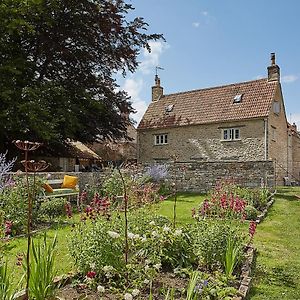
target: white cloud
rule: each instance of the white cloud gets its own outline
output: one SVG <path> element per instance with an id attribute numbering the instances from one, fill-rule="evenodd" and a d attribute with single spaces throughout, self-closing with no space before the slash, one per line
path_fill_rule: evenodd
<path id="1" fill-rule="evenodd" d="M 192 25 L 196 28 L 198 28 L 200 25 L 200 23 L 198 22 L 193 22 Z"/>
<path id="2" fill-rule="evenodd" d="M 252 79 L 257 80 L 262 79 L 266 77 L 262 75 L 258 75 L 256 76 Z"/>
<path id="3" fill-rule="evenodd" d="M 141 91 L 144 83 L 142 79 L 136 79 L 130 78 L 125 80 L 124 84 L 121 88 L 126 91 L 131 98 L 133 108 L 138 112 L 132 115 L 133 119 L 137 121 L 137 123 L 140 121 L 147 108 L 147 105 L 145 101 L 141 99 L 140 94 Z"/>
<path id="4" fill-rule="evenodd" d="M 284 75 L 286 76 L 282 76 L 281 81 L 284 83 L 291 83 L 296 81 L 297 79 L 298 81 L 298 76 L 294 75 Z"/>
<path id="5" fill-rule="evenodd" d="M 145 50 L 144 48 L 143 54 L 142 61 L 139 67 L 139 71 L 140 71 L 144 74 L 150 74 L 150 73 L 155 71 L 155 67 L 159 65 L 159 60 L 162 53 L 170 47 L 170 45 L 161 41 L 155 41 L 153 42 L 149 42 L 150 48 L 151 48 L 151 52 L 149 53 L 146 48 Z"/>
<path id="6" fill-rule="evenodd" d="M 204 16 L 208 16 L 210 14 L 206 11 L 202 11 L 201 14 Z"/>

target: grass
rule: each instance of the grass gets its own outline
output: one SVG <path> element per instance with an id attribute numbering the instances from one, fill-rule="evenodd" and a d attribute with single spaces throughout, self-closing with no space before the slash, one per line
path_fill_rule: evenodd
<path id="1" fill-rule="evenodd" d="M 266 219 L 257 227 L 257 232 L 254 240 L 254 244 L 258 250 L 258 254 L 256 262 L 256 268 L 254 274 L 253 286 L 250 292 L 249 299 L 253 300 L 292 299 L 300 299 L 300 262 L 299 258 L 300 248 L 300 200 L 293 195 L 300 195 L 300 187 L 285 188 L 278 189 L 275 202 L 271 208 Z"/>
<path id="2" fill-rule="evenodd" d="M 193 219 L 191 218 L 192 214 L 192 209 L 198 207 L 200 203 L 202 203 L 206 196 L 206 194 L 198 195 L 200 194 L 192 193 L 178 193 L 177 197 L 176 216 L 176 223 L 180 225 L 186 224 L 191 222 Z M 167 199 L 160 204 L 158 211 L 158 213 L 167 217 L 168 217 L 172 222 L 173 218 L 174 196 L 172 196 Z"/>

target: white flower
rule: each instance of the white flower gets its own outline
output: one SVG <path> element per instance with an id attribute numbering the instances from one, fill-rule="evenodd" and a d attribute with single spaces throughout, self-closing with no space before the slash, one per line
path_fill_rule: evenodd
<path id="1" fill-rule="evenodd" d="M 90 263 L 90 269 L 94 270 L 96 266 L 96 264 L 94 263 Z"/>
<path id="2" fill-rule="evenodd" d="M 169 232 L 170 231 L 170 227 L 169 227 L 165 225 L 163 228 L 164 233 L 165 232 Z"/>
<path id="3" fill-rule="evenodd" d="M 148 224 L 153 225 L 155 225 L 155 223 L 156 222 L 152 221 Z"/>
<path id="4" fill-rule="evenodd" d="M 147 265 L 151 263 L 151 260 L 150 259 L 146 259 L 145 262 L 146 266 Z"/>
<path id="5" fill-rule="evenodd" d="M 120 236 L 120 234 L 116 232 L 112 231 L 107 231 L 107 233 L 110 237 L 115 238 L 119 238 Z"/>
<path id="6" fill-rule="evenodd" d="M 135 297 L 139 295 L 140 293 L 141 292 L 137 289 L 135 289 L 132 291 L 132 295 Z"/>
<path id="7" fill-rule="evenodd" d="M 175 234 L 174 232 L 175 236 L 180 236 L 182 234 L 182 230 L 180 229 L 175 230 Z"/>
<path id="8" fill-rule="evenodd" d="M 106 266 L 108 265 L 105 266 L 101 269 L 105 272 L 110 272 L 114 270 L 115 269 L 111 266 Z"/>
<path id="9" fill-rule="evenodd" d="M 134 239 L 135 236 L 136 235 L 130 232 L 128 234 L 128 238 L 130 239 Z"/>
<path id="10" fill-rule="evenodd" d="M 159 264 L 155 264 L 153 267 L 158 270 L 161 268 L 161 263 L 157 263 Z"/>
<path id="11" fill-rule="evenodd" d="M 147 264 L 145 267 L 145 271 L 148 271 L 150 268 Z"/>
<path id="12" fill-rule="evenodd" d="M 146 279 L 142 282 L 145 284 L 149 284 L 151 282 L 147 279 Z"/>
<path id="13" fill-rule="evenodd" d="M 124 299 L 127 300 L 132 300 L 133 298 L 133 297 L 130 293 L 126 293 L 124 296 Z"/>
<path id="14" fill-rule="evenodd" d="M 135 234 L 134 237 L 134 239 L 139 239 L 140 237 L 140 235 L 139 234 Z"/>
<path id="15" fill-rule="evenodd" d="M 151 233 L 153 237 L 155 237 L 159 238 L 160 235 L 155 231 L 151 231 L 153 232 Z"/>
<path id="16" fill-rule="evenodd" d="M 144 234 L 143 237 L 141 239 L 142 242 L 146 242 L 147 240 L 146 236 Z"/>
<path id="17" fill-rule="evenodd" d="M 100 293 L 104 293 L 105 291 L 105 287 L 100 285 L 97 286 L 97 291 Z"/>

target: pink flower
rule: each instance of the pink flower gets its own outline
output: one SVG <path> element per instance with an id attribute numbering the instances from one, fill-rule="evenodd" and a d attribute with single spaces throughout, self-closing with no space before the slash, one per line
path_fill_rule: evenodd
<path id="1" fill-rule="evenodd" d="M 5 235 L 6 236 L 10 235 L 12 231 L 12 229 L 11 229 L 13 224 L 12 221 L 5 221 L 4 227 L 5 227 L 4 231 Z"/>
<path id="2" fill-rule="evenodd" d="M 251 239 L 252 239 L 256 231 L 257 223 L 255 221 L 251 221 L 249 225 L 249 234 Z"/>

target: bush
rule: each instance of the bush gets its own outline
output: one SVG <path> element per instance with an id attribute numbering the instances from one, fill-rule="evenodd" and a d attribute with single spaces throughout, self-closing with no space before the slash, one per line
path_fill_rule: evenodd
<path id="1" fill-rule="evenodd" d="M 254 207 L 250 205 L 249 205 L 245 207 L 245 216 L 247 220 L 256 220 L 256 219 L 258 215 L 258 210 Z"/>
<path id="2" fill-rule="evenodd" d="M 0 210 L 3 210 L 5 214 L 5 221 L 12 222 L 12 235 L 19 234 L 25 232 L 27 221 L 28 194 L 26 183 L 26 179 L 21 177 L 15 179 L 14 183 L 4 188 L 0 194 Z M 37 178 L 35 187 L 33 183 L 33 178 L 29 178 L 30 193 L 33 197 L 32 202 L 32 223 L 34 226 L 37 222 L 39 217 L 39 209 L 40 203 L 34 195 L 39 195 L 41 192 L 41 179 Z"/>
<path id="3" fill-rule="evenodd" d="M 184 267 L 189 266 L 193 263 L 194 255 L 192 251 L 190 236 L 188 231 L 184 229 L 177 229 L 171 228 L 169 219 L 159 216 L 151 216 L 148 211 L 129 212 L 128 242 L 129 240 L 129 260 L 126 267 L 124 257 L 125 237 L 123 216 L 113 216 L 110 222 L 98 218 L 93 222 L 85 222 L 76 226 L 69 243 L 70 255 L 75 259 L 75 264 L 81 273 L 84 275 L 91 271 L 95 272 L 98 278 L 113 284 L 120 286 L 127 274 L 130 281 L 131 285 L 136 286 L 141 285 L 145 278 L 151 279 L 161 267 L 168 268 Z"/>
<path id="4" fill-rule="evenodd" d="M 196 255 L 201 265 L 209 269 L 216 269 L 224 266 L 224 260 L 226 256 L 226 251 L 229 239 L 233 239 L 242 250 L 244 241 L 244 239 L 238 228 L 231 226 L 225 222 L 220 220 L 204 220 L 191 226 L 191 232 L 194 252 Z M 238 255 L 242 255 L 240 252 Z"/>
<path id="5" fill-rule="evenodd" d="M 55 199 L 48 200 L 48 199 L 41 203 L 40 209 L 40 213 L 45 216 L 52 220 L 53 219 L 55 218 L 66 214 L 65 210 L 65 206 L 67 202 L 68 201 L 64 198 L 53 198 Z"/>

